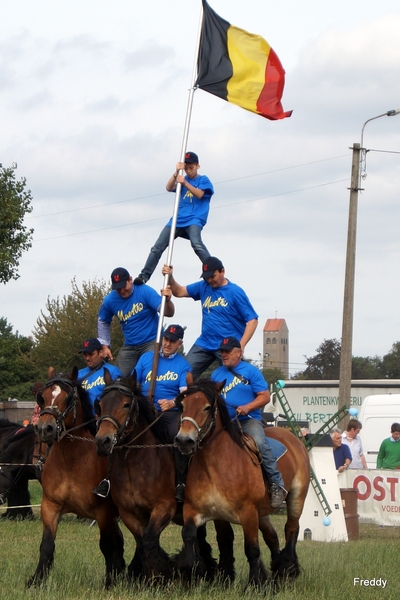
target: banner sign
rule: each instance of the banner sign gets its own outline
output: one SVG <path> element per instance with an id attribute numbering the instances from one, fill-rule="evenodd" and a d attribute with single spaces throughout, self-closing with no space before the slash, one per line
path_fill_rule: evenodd
<path id="1" fill-rule="evenodd" d="M 339 484 L 340 488 L 354 488 L 358 490 L 358 512 L 360 521 L 382 525 L 391 526 L 400 526 L 400 470 L 374 469 L 349 469 L 338 475 Z"/>

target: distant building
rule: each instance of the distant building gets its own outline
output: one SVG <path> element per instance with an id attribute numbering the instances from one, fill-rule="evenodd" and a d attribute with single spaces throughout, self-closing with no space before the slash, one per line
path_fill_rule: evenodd
<path id="1" fill-rule="evenodd" d="M 263 355 L 262 364 L 263 368 L 278 368 L 283 372 L 285 379 L 289 379 L 289 331 L 285 319 L 279 318 L 267 320 L 263 330 Z"/>

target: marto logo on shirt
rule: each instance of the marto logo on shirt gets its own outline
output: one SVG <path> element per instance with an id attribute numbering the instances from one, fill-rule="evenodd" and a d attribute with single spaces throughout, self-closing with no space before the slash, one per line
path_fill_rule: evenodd
<path id="1" fill-rule="evenodd" d="M 163 375 L 158 375 L 160 376 L 156 377 L 156 381 L 176 381 L 178 378 L 178 374 L 174 372 L 169 371 Z M 152 371 L 149 371 L 145 379 L 148 382 L 152 381 L 151 380 Z"/>
<path id="2" fill-rule="evenodd" d="M 83 380 L 81 384 L 82 386 L 86 391 L 91 389 L 100 385 L 105 385 L 104 379 L 103 376 L 99 376 L 96 380 L 90 383 L 89 384 L 87 380 Z"/>
<path id="3" fill-rule="evenodd" d="M 133 316 L 142 311 L 144 307 L 142 303 L 135 303 L 137 304 L 133 304 L 132 309 L 128 312 L 124 314 L 122 311 L 118 311 L 117 316 L 117 317 L 121 323 L 122 322 L 126 321 Z"/>
<path id="4" fill-rule="evenodd" d="M 211 298 L 211 296 L 208 296 L 205 300 L 202 306 L 208 310 L 209 313 L 211 308 L 219 306 L 223 307 L 227 307 L 229 303 L 228 302 L 224 297 L 220 297 L 214 301 L 212 303 Z"/>
<path id="5" fill-rule="evenodd" d="M 231 383 L 225 386 L 222 390 L 222 395 L 226 397 L 227 393 L 235 387 L 241 383 L 242 383 L 240 379 L 236 376 L 235 375 Z"/>

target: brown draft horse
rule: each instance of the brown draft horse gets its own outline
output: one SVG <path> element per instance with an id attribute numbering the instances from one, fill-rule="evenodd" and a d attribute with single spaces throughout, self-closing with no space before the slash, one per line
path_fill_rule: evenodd
<path id="1" fill-rule="evenodd" d="M 41 516 L 43 524 L 43 535 L 40 547 L 40 558 L 35 572 L 27 582 L 27 586 L 40 583 L 46 578 L 54 560 L 55 538 L 60 517 L 66 513 L 74 513 L 82 517 L 96 520 L 100 530 L 100 548 L 104 556 L 106 565 L 105 586 L 109 587 L 117 575 L 124 571 L 125 565 L 123 555 L 123 537 L 118 525 L 118 510 L 110 497 L 106 499 L 97 497 L 91 490 L 107 475 L 109 468 L 108 458 L 99 458 L 94 441 L 95 429 L 95 420 L 90 401 L 85 391 L 76 383 L 78 371 L 75 367 L 68 376 L 57 375 L 51 367 L 48 373 L 49 380 L 41 393 L 37 397 L 41 412 L 36 428 L 39 440 L 51 446 L 42 474 L 43 497 L 41 507 Z"/>
<path id="2" fill-rule="evenodd" d="M 280 552 L 278 537 L 268 516 L 274 511 L 270 508 L 269 493 L 265 486 L 261 469 L 256 460 L 244 449 L 241 437 L 231 422 L 225 403 L 219 393 L 223 385 L 209 380 L 203 380 L 191 386 L 177 397 L 176 403 L 181 412 L 181 426 L 175 441 L 181 453 L 194 455 L 188 474 L 183 512 L 184 524 L 182 534 L 184 545 L 174 564 L 186 578 L 190 580 L 194 565 L 198 575 L 202 575 L 201 559 L 197 552 L 195 537 L 197 527 L 211 519 L 240 524 L 244 533 L 244 549 L 250 567 L 249 583 L 259 585 L 267 581 L 267 572 L 261 560 L 258 536 L 259 527 L 271 552 L 271 567 L 275 580 L 295 578 L 300 572 L 296 551 L 299 523 L 310 481 L 309 457 L 304 445 L 291 432 L 284 429 L 268 428 L 268 435 L 283 443 L 287 451 L 278 463 L 288 495 L 286 499 L 287 517 L 285 528 L 286 547 Z M 228 536 L 228 541 L 225 558 L 221 557 L 220 562 L 224 562 L 226 575 L 232 579 L 233 562 L 232 535 Z M 230 532 L 232 528 L 228 524 L 225 532 Z"/>
<path id="3" fill-rule="evenodd" d="M 102 456 L 111 455 L 110 489 L 122 520 L 136 540 L 136 551 L 128 570 L 129 576 L 150 578 L 164 582 L 172 577 L 172 566 L 169 557 L 160 546 L 160 535 L 173 518 L 176 511 L 175 488 L 175 465 L 173 455 L 166 445 L 161 444 L 156 434 L 161 432 L 154 421 L 155 416 L 152 406 L 137 388 L 136 378 L 131 376 L 113 381 L 105 370 L 105 386 L 100 401 L 95 402 L 95 409 L 98 416 L 96 442 L 98 453 Z M 208 569 L 215 568 L 215 563 L 211 556 L 211 548 L 205 540 L 205 530 L 199 534 L 200 551 Z"/>

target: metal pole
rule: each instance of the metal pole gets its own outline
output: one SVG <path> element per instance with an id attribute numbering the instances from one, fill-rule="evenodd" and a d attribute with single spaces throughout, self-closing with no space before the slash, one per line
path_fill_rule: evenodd
<path id="1" fill-rule="evenodd" d="M 369 119 L 363 124 L 361 135 L 361 144 L 353 143 L 353 150 L 350 195 L 347 247 L 344 294 L 340 369 L 339 398 L 338 407 L 339 411 L 345 405 L 350 406 L 351 388 L 352 354 L 353 321 L 354 301 L 355 267 L 356 245 L 357 214 L 358 206 L 358 192 L 362 190 L 360 178 L 361 173 L 360 164 L 365 167 L 365 160 L 366 150 L 363 146 L 364 131 L 366 124 L 373 120 L 386 116 L 391 117 L 400 114 L 400 108 L 393 109 Z"/>
<path id="2" fill-rule="evenodd" d="M 188 138 L 195 88 L 195 83 L 197 76 L 197 66 L 201 35 L 203 16 L 203 7 L 201 6 L 200 18 L 195 53 L 195 57 L 192 75 L 192 80 L 189 94 L 180 157 L 180 162 L 184 162 Z M 152 374 L 148 396 L 149 400 L 153 401 L 158 364 L 159 355 L 165 310 L 166 298 L 162 295 L 156 339 L 152 369 Z M 168 249 L 166 261 L 168 265 L 172 265 L 172 258 L 177 219 L 182 185 L 178 183 L 176 189 L 175 198 Z M 166 288 L 169 282 L 169 276 L 165 274 L 163 284 L 163 289 Z M 179 174 L 184 174 L 182 169 Z"/>
<path id="3" fill-rule="evenodd" d="M 359 183 L 360 159 L 360 144 L 354 142 L 353 148 L 350 195 L 347 246 L 345 276 L 342 333 L 340 368 L 339 401 L 338 406 L 338 411 L 345 405 L 350 406 L 351 386 L 352 354 L 352 344 L 353 322 L 355 270 L 356 242 L 357 218 Z"/>

